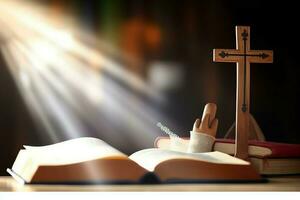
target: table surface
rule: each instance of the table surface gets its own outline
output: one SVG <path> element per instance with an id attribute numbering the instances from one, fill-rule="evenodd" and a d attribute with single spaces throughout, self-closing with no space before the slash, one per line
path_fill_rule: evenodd
<path id="1" fill-rule="evenodd" d="M 169 184 L 135 185 L 23 185 L 17 182 L 11 177 L 0 177 L 0 191 L 300 191 L 300 175 L 296 176 L 290 176 L 272 177 L 268 177 L 268 183 L 241 183 L 239 184 L 219 183 L 183 184 Z"/>

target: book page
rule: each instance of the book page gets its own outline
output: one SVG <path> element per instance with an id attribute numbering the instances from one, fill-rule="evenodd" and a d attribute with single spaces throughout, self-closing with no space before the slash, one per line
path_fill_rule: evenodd
<path id="1" fill-rule="evenodd" d="M 231 156 L 220 152 L 214 151 L 216 152 L 196 153 L 186 153 L 168 150 L 154 148 L 150 149 L 147 149 L 139 151 L 135 153 L 128 157 L 146 169 L 150 171 L 154 171 L 155 167 L 160 163 L 167 160 L 176 159 L 185 159 L 196 160 L 214 163 L 227 164 L 249 165 L 249 163 L 240 159 Z"/>
<path id="2" fill-rule="evenodd" d="M 116 157 L 125 158 L 128 156 L 121 152 L 99 139 L 90 137 L 83 137 L 50 145 L 42 146 L 24 146 L 26 150 L 27 155 L 28 153 L 32 159 L 40 165 L 55 165 L 68 164 L 86 161 L 100 158 L 111 157 Z"/>

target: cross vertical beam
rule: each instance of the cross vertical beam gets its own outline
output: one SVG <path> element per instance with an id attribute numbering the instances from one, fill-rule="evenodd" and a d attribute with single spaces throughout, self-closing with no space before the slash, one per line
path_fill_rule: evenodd
<path id="1" fill-rule="evenodd" d="M 250 50 L 250 26 L 236 26 L 236 49 L 213 49 L 213 62 L 235 62 L 237 65 L 237 74 L 236 101 L 236 110 L 235 149 L 235 156 L 242 159 L 247 159 L 248 155 L 248 141 L 250 129 L 250 63 L 273 63 L 273 51 L 267 50 Z"/>

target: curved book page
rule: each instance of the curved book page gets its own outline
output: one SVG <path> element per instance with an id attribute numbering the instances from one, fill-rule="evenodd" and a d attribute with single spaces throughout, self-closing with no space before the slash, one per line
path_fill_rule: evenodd
<path id="1" fill-rule="evenodd" d="M 148 170 L 150 171 L 154 171 L 156 166 L 165 161 L 175 159 L 185 159 L 202 161 L 212 163 L 223 164 L 246 165 L 250 165 L 249 162 L 239 159 L 223 153 L 215 151 L 216 152 L 198 153 L 186 153 L 168 150 L 164 149 L 165 150 L 161 149 L 151 148 L 153 149 L 147 149 L 139 151 L 135 153 L 128 157 Z"/>
<path id="2" fill-rule="evenodd" d="M 128 157 L 126 155 L 99 139 L 90 137 L 83 137 L 50 145 L 42 146 L 28 146 L 24 145 L 26 154 L 29 154 L 32 160 L 34 160 L 40 165 L 52 165 L 67 164 L 86 161 L 100 158 L 109 157 Z"/>

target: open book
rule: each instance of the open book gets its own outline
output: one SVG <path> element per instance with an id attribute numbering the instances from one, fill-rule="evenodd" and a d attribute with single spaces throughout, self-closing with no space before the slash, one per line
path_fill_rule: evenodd
<path id="1" fill-rule="evenodd" d="M 257 181 L 261 180 L 259 175 L 251 166 L 248 162 L 242 160 L 220 152 L 196 153 L 185 153 L 155 148 L 141 150 L 129 156 L 126 155 L 99 139 L 90 137 L 83 137 L 51 145 L 38 147 L 24 146 L 25 149 L 20 150 L 12 168 L 7 170 L 14 178 L 23 183 L 122 183 L 185 182 L 224 181 Z"/>

